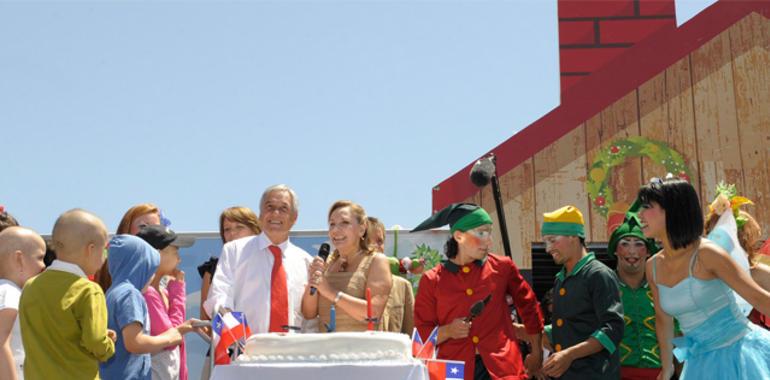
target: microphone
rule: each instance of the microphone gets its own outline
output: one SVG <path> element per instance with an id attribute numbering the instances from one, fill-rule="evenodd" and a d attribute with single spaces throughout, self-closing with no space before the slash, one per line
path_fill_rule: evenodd
<path id="1" fill-rule="evenodd" d="M 494 157 L 495 156 L 491 155 L 480 159 L 476 162 L 471 170 L 470 175 L 470 179 L 472 183 L 476 186 L 480 188 L 485 186 L 489 184 L 491 180 L 495 175 L 495 168 Z"/>
<path id="2" fill-rule="evenodd" d="M 330 253 L 330 245 L 327 243 L 322 243 L 320 247 L 319 248 L 318 255 L 316 255 L 322 259 L 322 260 L 326 261 Z M 315 295 L 317 291 L 316 287 L 311 286 L 310 293 L 311 295 Z"/>

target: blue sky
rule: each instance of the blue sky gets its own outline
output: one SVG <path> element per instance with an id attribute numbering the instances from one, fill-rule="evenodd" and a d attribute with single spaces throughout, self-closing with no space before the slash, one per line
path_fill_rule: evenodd
<path id="1" fill-rule="evenodd" d="M 4 163 L 0 183 L 0 202 L 25 225 L 47 234 L 59 213 L 74 207 L 87 208 L 103 218 L 109 229 L 114 231 L 123 212 L 138 202 L 158 203 L 178 231 L 215 231 L 220 210 L 236 204 L 257 208 L 262 189 L 275 183 L 289 183 L 299 194 L 300 214 L 296 229 L 325 229 L 327 208 L 338 199 L 353 199 L 388 225 L 414 226 L 430 214 L 432 187 L 559 104 L 556 0 L 521 0 L 517 1 L 311 1 L 258 2 L 180 1 L 154 2 L 0 2 L 0 141 Z M 677 6 L 680 23 L 712 1 L 680 1 Z"/>

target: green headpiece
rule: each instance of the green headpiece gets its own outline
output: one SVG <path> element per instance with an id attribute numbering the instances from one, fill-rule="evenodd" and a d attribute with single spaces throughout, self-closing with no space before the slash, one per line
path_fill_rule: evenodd
<path id="1" fill-rule="evenodd" d="M 641 204 L 640 200 L 637 198 L 626 213 L 623 223 L 618 228 L 614 230 L 610 237 L 608 247 L 608 253 L 615 255 L 616 251 L 617 245 L 622 238 L 632 236 L 644 241 L 650 255 L 654 254 L 659 250 L 653 239 L 649 239 L 645 237 L 640 226 L 642 225 L 638 214 Z"/>
<path id="2" fill-rule="evenodd" d="M 488 224 L 493 224 L 492 220 L 488 213 L 482 208 L 477 205 L 469 203 L 456 203 L 450 205 L 438 212 L 434 214 L 412 230 L 414 232 L 436 228 L 449 224 L 451 233 L 459 230 L 464 232 L 477 227 Z"/>

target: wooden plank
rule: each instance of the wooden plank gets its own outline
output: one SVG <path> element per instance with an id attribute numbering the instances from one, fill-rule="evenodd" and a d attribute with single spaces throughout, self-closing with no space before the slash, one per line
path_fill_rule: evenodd
<path id="1" fill-rule="evenodd" d="M 699 193 L 704 207 L 715 197 L 715 186 L 722 180 L 735 184 L 740 188 L 744 188 L 737 120 L 729 35 L 729 31 L 726 30 L 691 54 L 695 124 L 697 129 L 699 166 L 701 180 Z"/>
<path id="2" fill-rule="evenodd" d="M 534 178 L 533 159 L 531 158 L 499 178 L 509 236 L 514 261 L 520 269 L 532 269 L 531 243 L 537 241 L 535 230 L 537 222 L 535 212 Z M 500 229 L 495 229 L 496 238 L 502 251 L 502 240 L 499 236 Z"/>
<path id="3" fill-rule="evenodd" d="M 640 121 L 640 130 L 643 137 L 664 142 L 682 155 L 688 165 L 690 172 L 690 181 L 696 189 L 700 189 L 700 181 L 698 164 L 698 153 L 693 106 L 693 95 L 689 57 L 685 57 L 639 87 Z M 642 161 L 642 175 L 643 183 L 654 177 L 664 177 L 667 173 L 665 166 L 645 157 Z M 671 173 L 677 175 L 680 173 Z"/>
<path id="4" fill-rule="evenodd" d="M 534 157 L 535 191 L 535 223 L 537 240 L 541 240 L 540 226 L 543 213 L 552 211 L 567 205 L 574 205 L 580 209 L 586 220 L 587 241 L 593 241 L 591 237 L 591 223 L 588 212 L 588 197 L 585 184 L 586 174 L 585 131 L 585 125 L 581 125 L 570 132 L 538 153 Z"/>
<path id="5" fill-rule="evenodd" d="M 762 227 L 770 225 L 770 187 L 770 102 L 770 53 L 767 48 L 770 44 L 770 21 L 759 14 L 754 13 L 741 20 L 729 29 L 733 67 L 736 110 L 744 177 L 744 187 L 738 189 L 740 193 L 753 200 L 757 206 L 746 207 L 746 211 L 755 216 Z"/>
<path id="6" fill-rule="evenodd" d="M 623 97 L 589 120 L 586 124 L 586 153 L 588 170 L 600 149 L 608 149 L 613 141 L 639 135 L 637 97 L 636 89 Z M 629 158 L 621 165 L 616 166 L 608 173 L 609 179 L 609 188 L 612 189 L 615 202 L 611 207 L 609 217 L 602 216 L 593 206 L 587 214 L 591 221 L 591 231 L 592 241 L 599 242 L 607 241 L 611 231 L 608 231 L 608 218 L 612 219 L 611 214 L 623 215 L 634 200 L 641 183 L 641 158 L 636 158 Z M 592 200 L 588 199 L 589 205 Z"/>

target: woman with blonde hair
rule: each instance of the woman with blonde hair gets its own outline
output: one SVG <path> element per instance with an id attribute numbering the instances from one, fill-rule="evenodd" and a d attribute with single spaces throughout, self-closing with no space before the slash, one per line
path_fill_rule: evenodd
<path id="1" fill-rule="evenodd" d="M 752 279 L 765 290 L 770 291 L 770 266 L 759 262 L 759 245 L 762 234 L 762 228 L 752 215 L 739 208 L 745 205 L 753 205 L 753 201 L 738 195 L 735 186 L 721 183 L 717 188 L 717 196 L 710 206 L 705 222 L 705 234 L 710 235 L 718 227 L 718 223 L 725 212 L 731 212 L 735 220 L 738 243 L 746 254 Z M 753 308 L 748 317 L 753 323 L 770 330 L 770 318 Z"/>
<path id="2" fill-rule="evenodd" d="M 150 225 L 157 225 L 161 224 L 160 209 L 155 205 L 151 203 L 143 203 L 131 207 L 123 216 L 119 224 L 116 234 L 126 234 L 135 235 L 144 227 Z M 105 259 L 104 263 L 100 270 L 94 276 L 94 281 L 98 283 L 102 288 L 105 293 L 111 285 L 112 281 L 108 268 L 108 259 Z"/>
<path id="3" fill-rule="evenodd" d="M 302 312 L 305 319 L 320 317 L 320 321 L 327 326 L 327 330 L 342 331 L 366 331 L 368 326 L 366 293 L 368 288 L 371 296 L 371 316 L 375 321 L 376 329 L 381 330 L 385 327 L 378 323 L 385 309 L 392 285 L 389 263 L 384 255 L 375 251 L 367 239 L 368 222 L 365 210 L 359 205 L 351 201 L 337 201 L 332 206 L 328 214 L 329 231 L 328 236 L 335 249 L 325 263 L 319 256 L 315 258 L 309 270 L 309 283 L 306 287 L 302 302 Z M 336 317 L 333 322 L 330 317 L 332 308 L 336 309 Z M 311 287 L 315 287 L 318 291 L 311 294 Z"/>

